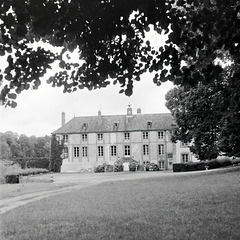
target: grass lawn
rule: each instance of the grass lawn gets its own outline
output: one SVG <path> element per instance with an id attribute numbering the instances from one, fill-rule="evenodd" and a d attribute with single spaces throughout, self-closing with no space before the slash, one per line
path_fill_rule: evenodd
<path id="1" fill-rule="evenodd" d="M 239 171 L 232 172 L 217 172 L 210 174 L 175 175 L 167 177 L 103 183 L 95 186 L 58 195 L 34 202 L 1 215 L 1 240 L 7 240 L 11 239 L 18 240 L 63 240 L 120 239 L 146 239 L 150 240 L 157 239 L 178 239 L 199 239 L 203 240 L 214 239 L 240 239 L 240 230 L 239 226 L 240 220 L 240 182 Z"/>

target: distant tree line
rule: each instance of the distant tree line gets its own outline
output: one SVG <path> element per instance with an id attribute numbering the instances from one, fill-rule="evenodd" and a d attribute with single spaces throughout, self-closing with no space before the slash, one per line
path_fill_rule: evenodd
<path id="1" fill-rule="evenodd" d="M 45 168 L 51 171 L 56 172 L 60 172 L 62 163 L 62 159 L 61 156 L 63 148 L 63 142 L 58 142 L 55 136 L 51 136 L 39 137 L 33 136 L 29 137 L 24 134 L 19 135 L 10 131 L 3 133 L 0 132 L 0 161 L 6 161 L 10 160 L 14 162 L 19 164 L 23 168 Z"/>
<path id="2" fill-rule="evenodd" d="M 39 158 L 43 157 L 50 158 L 51 150 L 51 136 L 39 137 L 33 136 L 29 137 L 24 134 L 19 135 L 10 131 L 6 131 L 8 132 L 2 133 L 0 131 L 0 158 L 1 160 L 5 160 L 15 158 L 29 158 L 34 157 Z"/>

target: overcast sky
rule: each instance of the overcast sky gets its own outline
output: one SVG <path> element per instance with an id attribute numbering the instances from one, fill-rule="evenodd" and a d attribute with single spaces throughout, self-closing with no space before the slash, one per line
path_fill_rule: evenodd
<path id="1" fill-rule="evenodd" d="M 171 82 L 164 83 L 160 86 L 155 85 L 152 81 L 152 76 L 149 74 L 144 74 L 142 77 L 140 82 L 136 82 L 134 86 L 134 92 L 132 96 L 128 97 L 123 94 L 119 94 L 120 86 L 118 85 L 111 85 L 105 88 L 89 91 L 86 89 L 77 91 L 73 93 L 62 93 L 62 88 L 54 88 L 50 85 L 43 82 L 38 90 L 31 90 L 23 92 L 17 97 L 18 106 L 13 109 L 0 106 L 0 113 L 1 117 L 0 124 L 0 132 L 12 131 L 29 136 L 42 136 L 49 135 L 54 131 L 61 126 L 61 113 L 66 112 L 66 121 L 70 120 L 75 116 L 95 116 L 100 109 L 103 115 L 111 115 L 126 114 L 126 110 L 129 103 L 131 104 L 134 115 L 139 107 L 143 113 L 165 113 L 170 111 L 165 106 L 165 95 L 173 86 Z"/>

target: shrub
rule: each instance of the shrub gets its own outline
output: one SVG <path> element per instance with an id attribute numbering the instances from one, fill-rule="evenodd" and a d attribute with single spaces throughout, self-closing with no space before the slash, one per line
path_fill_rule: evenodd
<path id="1" fill-rule="evenodd" d="M 114 166 L 112 165 L 106 165 L 105 170 L 106 168 L 106 172 L 113 172 L 113 170 Z"/>
<path id="2" fill-rule="evenodd" d="M 96 173 L 105 172 L 105 165 L 98 165 L 98 166 L 94 168 L 94 172 Z"/>
<path id="3" fill-rule="evenodd" d="M 140 171 L 145 171 L 145 166 L 143 165 L 138 165 L 137 170 Z"/>
<path id="4" fill-rule="evenodd" d="M 240 164 L 240 158 L 237 158 L 232 160 L 233 165 L 237 165 Z"/>
<path id="5" fill-rule="evenodd" d="M 119 163 L 116 164 L 115 162 L 114 167 L 114 172 L 122 172 L 123 170 L 123 165 Z"/>
<path id="6" fill-rule="evenodd" d="M 159 171 L 159 166 L 158 165 L 154 163 L 150 163 L 148 169 L 149 167 L 149 171 Z"/>
<path id="7" fill-rule="evenodd" d="M 234 161 L 229 158 L 225 157 L 227 158 L 209 160 L 209 161 L 192 162 L 186 163 L 174 163 L 173 166 L 173 172 L 177 172 L 194 171 L 205 170 L 207 165 L 208 169 L 214 169 L 223 167 L 230 166 L 234 164 Z"/>
<path id="8" fill-rule="evenodd" d="M 129 165 L 129 171 L 136 171 L 138 164 L 134 163 L 136 162 L 131 162 Z"/>
<path id="9" fill-rule="evenodd" d="M 207 161 L 206 160 L 206 165 L 210 168 L 208 169 L 212 169 L 224 167 L 228 166 L 233 165 L 233 161 L 228 158 L 224 158 L 226 159 L 215 159 Z"/>

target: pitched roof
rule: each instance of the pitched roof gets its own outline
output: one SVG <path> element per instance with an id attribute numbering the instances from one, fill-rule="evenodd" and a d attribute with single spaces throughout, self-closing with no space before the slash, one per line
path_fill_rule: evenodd
<path id="1" fill-rule="evenodd" d="M 96 133 L 113 132 L 120 131 L 118 132 L 131 131 L 136 131 L 167 130 L 171 129 L 171 124 L 173 124 L 173 116 L 169 113 L 162 113 L 158 114 L 138 114 L 130 116 L 124 115 L 108 115 L 80 117 L 75 117 L 68 122 L 64 125 L 51 134 L 61 134 L 82 133 Z"/>

